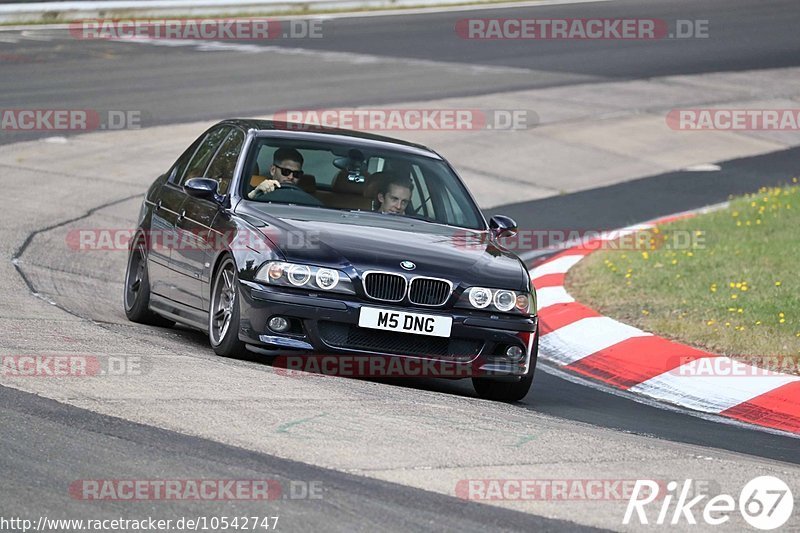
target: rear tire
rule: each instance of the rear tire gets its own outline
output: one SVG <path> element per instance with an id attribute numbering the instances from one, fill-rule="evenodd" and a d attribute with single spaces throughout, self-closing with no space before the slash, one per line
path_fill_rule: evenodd
<path id="1" fill-rule="evenodd" d="M 146 259 L 146 250 L 143 239 L 140 235 L 129 251 L 128 265 L 126 271 L 123 301 L 126 316 L 129 320 L 138 323 L 163 327 L 173 327 L 175 322 L 159 315 L 149 309 L 150 291 Z"/>
<path id="2" fill-rule="evenodd" d="M 229 255 L 220 264 L 214 275 L 211 290 L 211 296 L 209 312 L 209 341 L 216 354 L 225 357 L 238 357 L 245 353 L 245 345 L 238 337 L 240 326 L 240 315 L 238 289 L 238 279 L 234 261 Z"/>
<path id="3" fill-rule="evenodd" d="M 535 341 L 531 351 L 531 364 L 528 372 L 520 381 L 516 382 L 501 381 L 490 378 L 472 378 L 473 385 L 478 395 L 483 399 L 502 402 L 511 403 L 519 401 L 526 397 L 532 385 L 534 376 L 536 363 L 538 358 L 538 328 Z"/>

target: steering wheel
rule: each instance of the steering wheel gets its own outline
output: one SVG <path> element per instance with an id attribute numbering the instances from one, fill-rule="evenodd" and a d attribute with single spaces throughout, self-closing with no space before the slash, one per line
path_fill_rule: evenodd
<path id="1" fill-rule="evenodd" d="M 278 187 L 272 190 L 274 191 L 266 192 L 259 190 L 258 191 L 254 199 L 257 199 L 265 195 L 267 195 L 278 190 L 298 190 L 302 191 L 302 188 L 295 184 L 291 183 L 283 183 Z"/>

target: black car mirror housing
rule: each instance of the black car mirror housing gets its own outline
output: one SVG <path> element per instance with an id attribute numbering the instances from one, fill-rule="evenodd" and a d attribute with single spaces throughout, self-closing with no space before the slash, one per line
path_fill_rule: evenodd
<path id="1" fill-rule="evenodd" d="M 489 228 L 495 238 L 509 237 L 515 235 L 518 229 L 517 223 L 511 218 L 503 215 L 494 215 L 489 222 Z"/>
<path id="2" fill-rule="evenodd" d="M 217 181 L 209 178 L 199 177 L 188 179 L 183 187 L 185 192 L 189 195 L 196 198 L 211 200 L 222 205 L 224 197 L 218 194 L 218 185 Z"/>

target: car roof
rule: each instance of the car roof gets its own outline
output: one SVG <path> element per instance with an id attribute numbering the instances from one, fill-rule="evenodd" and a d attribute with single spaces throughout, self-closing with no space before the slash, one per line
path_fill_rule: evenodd
<path id="1" fill-rule="evenodd" d="M 227 119 L 219 123 L 219 125 L 226 124 L 234 125 L 247 130 L 256 130 L 260 133 L 271 134 L 284 138 L 295 138 L 299 140 L 314 140 L 321 141 L 328 140 L 348 141 L 355 144 L 374 147 L 381 145 L 385 148 L 389 148 L 399 151 L 417 155 L 421 155 L 437 159 L 442 159 L 440 155 L 423 145 L 418 144 L 390 137 L 345 129 L 324 127 L 316 125 L 279 121 L 252 119 Z"/>

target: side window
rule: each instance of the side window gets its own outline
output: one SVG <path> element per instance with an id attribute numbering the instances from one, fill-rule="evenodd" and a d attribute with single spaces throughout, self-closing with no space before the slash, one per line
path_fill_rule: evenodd
<path id="1" fill-rule="evenodd" d="M 187 167 L 188 169 L 180 181 L 181 185 L 185 180 L 196 177 L 204 176 L 209 162 L 218 149 L 220 144 L 225 138 L 230 131 L 230 127 L 224 126 L 209 132 L 203 140 Z"/>
<path id="2" fill-rule="evenodd" d="M 327 151 L 322 150 L 302 149 L 301 152 L 304 158 L 303 170 L 307 174 L 314 175 L 317 185 L 322 184 L 328 185 L 332 183 L 334 177 L 339 170 L 332 164 L 336 156 Z M 272 159 L 272 154 L 269 154 L 269 162 L 271 165 Z"/>
<path id="3" fill-rule="evenodd" d="M 204 176 L 218 181 L 219 187 L 219 194 L 224 195 L 228 192 L 233 176 L 236 164 L 240 154 L 244 141 L 244 133 L 237 129 L 233 129 L 225 140 L 209 166 Z"/>
<path id="4" fill-rule="evenodd" d="M 206 136 L 201 136 L 186 150 L 174 164 L 169 173 L 168 181 L 173 184 L 180 183 L 187 166 L 190 160 L 195 153 L 199 145 Z"/>

